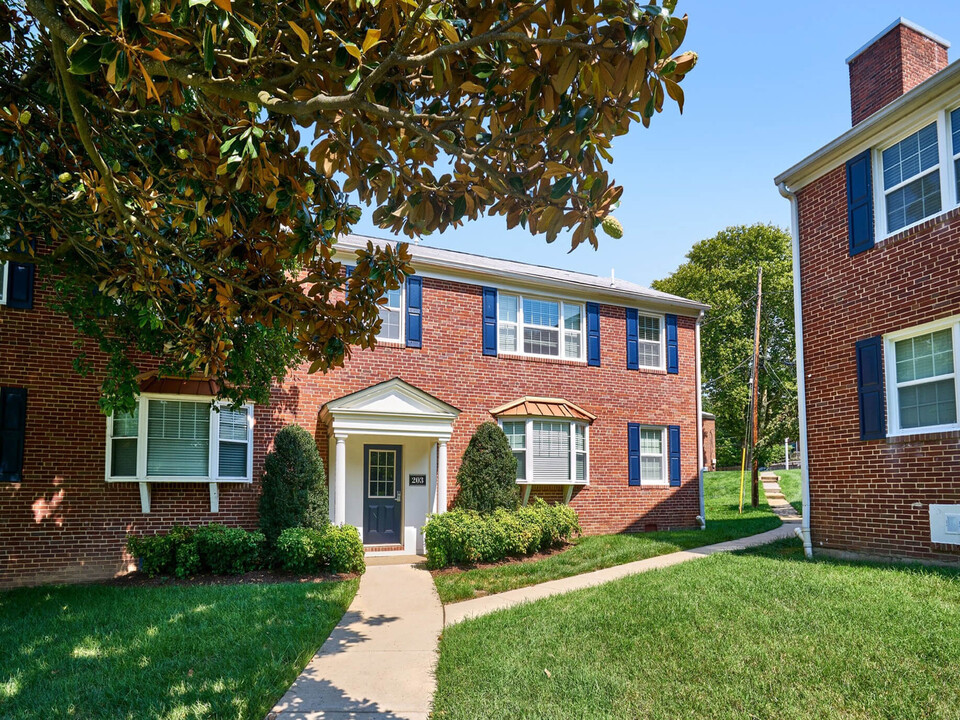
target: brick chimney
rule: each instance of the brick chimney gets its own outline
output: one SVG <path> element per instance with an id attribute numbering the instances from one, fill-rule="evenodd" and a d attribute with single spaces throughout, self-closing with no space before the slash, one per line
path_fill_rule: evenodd
<path id="1" fill-rule="evenodd" d="M 856 125 L 947 66 L 949 42 L 914 23 L 901 17 L 855 53 L 847 59 L 850 80 L 852 124 Z"/>

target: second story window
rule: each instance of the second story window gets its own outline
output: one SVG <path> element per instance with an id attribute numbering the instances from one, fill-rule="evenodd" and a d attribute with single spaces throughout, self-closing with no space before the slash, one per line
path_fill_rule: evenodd
<path id="1" fill-rule="evenodd" d="M 403 291 L 402 288 L 386 291 L 386 304 L 380 307 L 380 315 L 382 323 L 378 336 L 378 340 L 385 341 L 402 342 L 403 338 L 402 316 L 403 300 Z"/>
<path id="2" fill-rule="evenodd" d="M 950 118 L 950 123 L 952 131 L 951 146 L 951 150 L 953 161 L 953 166 L 955 179 L 956 199 L 960 204 L 960 108 L 952 112 Z"/>
<path id="3" fill-rule="evenodd" d="M 652 316 L 638 315 L 638 353 L 640 367 L 659 368 L 663 367 L 663 355 L 662 330 L 663 316 Z"/>
<path id="4" fill-rule="evenodd" d="M 933 122 L 915 133 L 882 151 L 882 168 L 887 228 L 888 234 L 918 222 L 939 212 L 942 208 L 941 195 L 939 146 L 937 122 Z"/>
<path id="5" fill-rule="evenodd" d="M 583 309 L 580 304 L 528 297 L 500 292 L 498 296 L 498 343 L 500 352 L 578 360 L 582 359 L 584 349 L 583 334 Z"/>

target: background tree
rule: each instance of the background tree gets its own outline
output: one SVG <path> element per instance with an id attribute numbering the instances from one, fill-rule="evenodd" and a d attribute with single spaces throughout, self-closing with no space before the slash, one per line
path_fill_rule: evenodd
<path id="1" fill-rule="evenodd" d="M 749 371 L 753 350 L 757 273 L 758 267 L 763 267 L 763 295 L 760 338 L 759 427 L 757 458 L 761 465 L 781 456 L 784 438 L 797 438 L 798 430 L 794 324 L 790 235 L 785 230 L 772 225 L 730 226 L 712 238 L 696 243 L 687 255 L 687 261 L 668 277 L 653 283 L 653 288 L 710 304 L 701 332 L 704 408 L 717 416 L 717 459 L 720 466 L 739 465 L 749 399 Z"/>
<path id="2" fill-rule="evenodd" d="M 516 509 L 520 501 L 520 489 L 516 482 L 517 476 L 517 459 L 504 432 L 496 422 L 486 422 L 478 426 L 464 452 L 457 476 L 458 490 L 454 505 L 461 509 L 489 513 L 498 508 Z"/>
<path id="3" fill-rule="evenodd" d="M 411 268 L 404 248 L 362 252 L 349 281 L 331 255 L 336 237 L 349 231 L 362 212 L 349 198 L 374 206 L 372 217 L 381 228 L 409 236 L 441 231 L 487 213 L 552 239 L 569 229 L 573 246 L 591 242 L 622 194 L 607 172 L 613 139 L 662 110 L 667 97 L 683 106 L 681 82 L 697 61 L 694 53 L 680 53 L 688 19 L 674 15 L 676 0 L 641 5 L 633 0 L 286 0 L 270 3 L 224 0 L 27 0 L 0 3 L 0 231 L 0 259 L 24 261 L 38 251 L 41 271 L 56 276 L 60 306 L 109 358 L 111 378 L 104 387 L 104 408 L 131 408 L 142 353 L 162 358 L 166 372 L 219 375 L 227 397 L 264 397 L 271 378 L 304 358 L 316 372 L 342 363 L 350 345 L 372 346 L 379 323 L 377 306 L 386 288 L 397 288 Z"/>

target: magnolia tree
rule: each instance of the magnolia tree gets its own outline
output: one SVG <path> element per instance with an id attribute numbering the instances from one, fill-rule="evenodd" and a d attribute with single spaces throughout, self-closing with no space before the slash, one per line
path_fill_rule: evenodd
<path id="1" fill-rule="evenodd" d="M 361 252 L 349 280 L 332 256 L 335 240 L 361 218 L 355 198 L 372 208 L 372 220 L 384 230 L 411 237 L 451 228 L 487 213 L 553 241 L 563 231 L 576 245 L 597 243 L 597 229 L 606 222 L 614 234 L 619 230 L 609 216 L 622 192 L 608 174 L 612 141 L 638 123 L 647 126 L 669 98 L 683 108 L 681 81 L 696 63 L 695 53 L 680 52 L 688 19 L 674 15 L 676 0 L 644 5 L 630 0 L 307 0 L 264 3 L 221 0 L 27 0 L 0 3 L 0 225 L 0 260 L 32 261 L 53 280 L 57 305 L 108 357 L 102 404 L 106 410 L 131 407 L 142 357 L 160 358 L 166 372 L 216 374 L 229 398 L 262 397 L 272 379 L 303 360 L 316 372 L 341 364 L 352 346 L 374 345 L 380 298 L 411 271 L 405 245 Z"/>

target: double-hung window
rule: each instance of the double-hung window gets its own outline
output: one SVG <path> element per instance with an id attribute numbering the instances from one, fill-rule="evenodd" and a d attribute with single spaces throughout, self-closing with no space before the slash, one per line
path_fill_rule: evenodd
<path id="1" fill-rule="evenodd" d="M 649 427 L 645 426 L 640 428 L 640 462 L 641 484 L 667 484 L 667 456 L 666 427 Z"/>
<path id="2" fill-rule="evenodd" d="M 880 148 L 874 153 L 875 171 L 876 202 L 881 203 L 876 213 L 877 233 L 880 238 L 893 234 L 960 205 L 960 108 L 941 111 L 924 126 L 905 137 L 895 138 L 895 142 Z"/>
<path id="3" fill-rule="evenodd" d="M 663 338 L 663 316 L 649 316 L 640 314 L 638 318 L 638 360 L 640 367 L 655 368 L 663 368 L 664 363 Z"/>
<path id="4" fill-rule="evenodd" d="M 905 434 L 958 429 L 958 406 L 960 400 L 956 369 L 960 358 L 960 319 L 956 317 L 910 330 L 887 335 L 885 352 L 891 434 Z"/>
<path id="5" fill-rule="evenodd" d="M 530 297 L 500 292 L 498 296 L 498 346 L 500 352 L 534 356 L 582 360 L 585 347 L 583 338 L 584 326 L 583 308 L 582 304 Z"/>
<path id="6" fill-rule="evenodd" d="M 882 151 L 882 169 L 887 228 L 887 233 L 892 233 L 940 212 L 942 207 L 941 196 L 940 159 L 938 131 L 938 123 L 934 121 L 913 134 Z"/>
<path id="7" fill-rule="evenodd" d="M 501 425 L 507 437 L 514 455 L 517 459 L 517 481 L 538 484 L 586 484 L 589 480 L 589 431 L 586 423 L 552 418 L 529 418 L 525 420 L 502 421 Z"/>
<path id="8" fill-rule="evenodd" d="M 502 428 L 507 437 L 509 443 L 514 456 L 517 460 L 517 480 L 524 480 L 526 477 L 526 423 L 522 421 L 510 421 L 503 423 Z"/>
<path id="9" fill-rule="evenodd" d="M 382 322 L 378 337 L 378 341 L 403 342 L 403 291 L 402 287 L 395 290 L 388 290 L 385 296 L 386 302 L 380 306 L 379 312 Z"/>
<path id="10" fill-rule="evenodd" d="M 235 409 L 227 405 L 214 405 L 203 399 L 186 399 L 175 396 L 141 396 L 133 413 L 116 414 L 108 419 L 107 480 L 122 480 L 214 481 L 221 480 L 248 481 L 252 479 L 252 407 L 248 405 Z"/>

